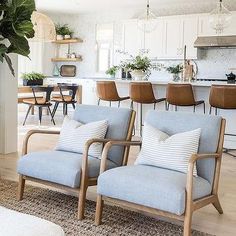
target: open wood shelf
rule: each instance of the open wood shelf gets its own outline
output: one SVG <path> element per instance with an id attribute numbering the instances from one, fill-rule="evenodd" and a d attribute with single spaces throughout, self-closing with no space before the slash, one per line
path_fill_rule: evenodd
<path id="1" fill-rule="evenodd" d="M 54 62 L 78 62 L 83 60 L 80 58 L 52 58 L 51 61 Z"/>
<path id="2" fill-rule="evenodd" d="M 79 38 L 74 38 L 76 39 L 69 39 L 61 40 L 57 40 L 53 41 L 53 43 L 58 44 L 63 44 L 78 43 L 82 43 L 83 41 L 83 40 Z"/>

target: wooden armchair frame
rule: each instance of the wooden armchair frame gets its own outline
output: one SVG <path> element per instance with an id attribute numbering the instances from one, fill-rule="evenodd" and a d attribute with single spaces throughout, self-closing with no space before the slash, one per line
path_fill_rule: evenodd
<path id="1" fill-rule="evenodd" d="M 225 128 L 226 120 L 222 119 L 219 139 L 217 151 L 216 153 L 200 154 L 193 154 L 189 161 L 187 177 L 186 190 L 186 204 L 185 213 L 181 216 L 149 207 L 129 202 L 108 197 L 100 195 L 97 196 L 97 203 L 96 208 L 95 223 L 97 226 L 101 224 L 102 214 L 103 209 L 104 201 L 110 201 L 114 204 L 122 205 L 128 207 L 141 211 L 145 211 L 149 213 L 182 221 L 184 221 L 184 236 L 191 236 L 191 228 L 192 218 L 193 212 L 209 204 L 213 204 L 213 205 L 219 213 L 219 214 L 223 214 L 223 211 L 219 201 L 218 192 L 219 181 L 221 165 L 224 137 Z M 216 162 L 215 167 L 214 181 L 213 182 L 212 191 L 210 195 L 197 200 L 193 200 L 192 196 L 193 188 L 193 173 L 195 162 L 201 159 L 205 159 L 207 158 L 215 158 Z M 109 141 L 105 146 L 103 151 L 102 160 L 100 171 L 100 174 L 106 170 L 106 163 L 107 155 L 109 150 L 113 145 L 134 146 L 140 145 L 141 147 L 141 142 L 135 142 Z"/>
<path id="2" fill-rule="evenodd" d="M 91 186 L 97 185 L 97 178 L 88 178 L 88 154 L 90 146 L 94 143 L 102 143 L 104 144 L 113 140 L 109 139 L 92 139 L 87 141 L 85 145 L 82 159 L 81 176 L 80 188 L 73 188 L 54 183 L 47 181 L 42 180 L 23 175 L 19 175 L 19 181 L 17 197 L 19 201 L 23 199 L 24 188 L 25 186 L 25 181 L 28 180 L 39 183 L 66 191 L 71 192 L 78 194 L 79 199 L 78 200 L 78 219 L 81 220 L 84 218 L 85 204 L 87 188 Z M 41 130 L 30 130 L 26 135 L 23 144 L 22 155 L 26 155 L 28 152 L 28 144 L 30 137 L 34 134 L 41 134 L 56 135 L 60 134 L 60 131 Z M 132 111 L 129 124 L 126 140 L 130 141 L 132 137 L 132 133 L 134 125 L 136 111 Z M 124 151 L 122 165 L 126 165 L 128 160 L 129 151 L 130 147 L 126 146 Z"/>

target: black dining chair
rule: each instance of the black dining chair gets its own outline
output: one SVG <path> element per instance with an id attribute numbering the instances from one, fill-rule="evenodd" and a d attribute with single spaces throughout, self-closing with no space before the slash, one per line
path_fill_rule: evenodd
<path id="1" fill-rule="evenodd" d="M 77 103 L 76 98 L 76 94 L 78 89 L 78 85 L 58 84 L 59 90 L 59 94 L 57 95 L 52 96 L 51 102 L 55 102 L 54 108 L 52 114 L 54 118 L 56 112 L 59 105 L 59 104 L 63 104 L 63 115 L 67 115 L 68 111 L 68 106 L 70 103 L 75 110 L 75 104 Z M 64 94 L 66 91 L 67 95 Z"/>
<path id="2" fill-rule="evenodd" d="M 23 102 L 23 103 L 28 105 L 29 106 L 23 125 L 25 125 L 27 119 L 29 114 L 30 110 L 35 107 L 38 107 L 39 115 L 39 122 L 41 126 L 42 116 L 42 110 L 43 108 L 47 108 L 52 119 L 51 120 L 55 126 L 55 121 L 54 121 L 52 112 L 50 108 L 52 105 L 52 103 L 50 101 L 51 94 L 54 88 L 52 87 L 34 86 L 32 87 L 31 87 L 33 95 L 33 98 L 24 99 Z M 37 98 L 36 93 L 40 93 L 43 95 Z"/>

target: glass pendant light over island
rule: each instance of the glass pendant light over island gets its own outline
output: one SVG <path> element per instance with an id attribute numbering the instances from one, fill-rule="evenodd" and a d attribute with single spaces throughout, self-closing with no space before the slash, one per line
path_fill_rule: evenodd
<path id="1" fill-rule="evenodd" d="M 150 32 L 154 31 L 157 26 L 157 22 L 155 21 L 157 18 L 157 17 L 150 9 L 150 2 L 151 1 L 147 0 L 147 6 L 145 12 L 138 17 L 138 25 L 139 29 L 146 33 L 150 33 Z"/>
<path id="2" fill-rule="evenodd" d="M 229 26 L 231 20 L 231 16 L 232 17 L 230 12 L 223 4 L 223 0 L 219 0 L 218 4 L 217 2 L 217 7 L 210 13 L 210 17 L 209 18 L 210 25 L 216 32 L 216 34 L 222 34 L 225 28 Z"/>

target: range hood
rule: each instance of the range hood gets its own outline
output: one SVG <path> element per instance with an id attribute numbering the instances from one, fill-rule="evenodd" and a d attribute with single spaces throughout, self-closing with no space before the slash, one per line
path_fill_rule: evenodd
<path id="1" fill-rule="evenodd" d="M 203 37 L 198 37 L 194 44 L 194 47 L 199 48 L 236 48 L 236 36 L 201 36 Z"/>

